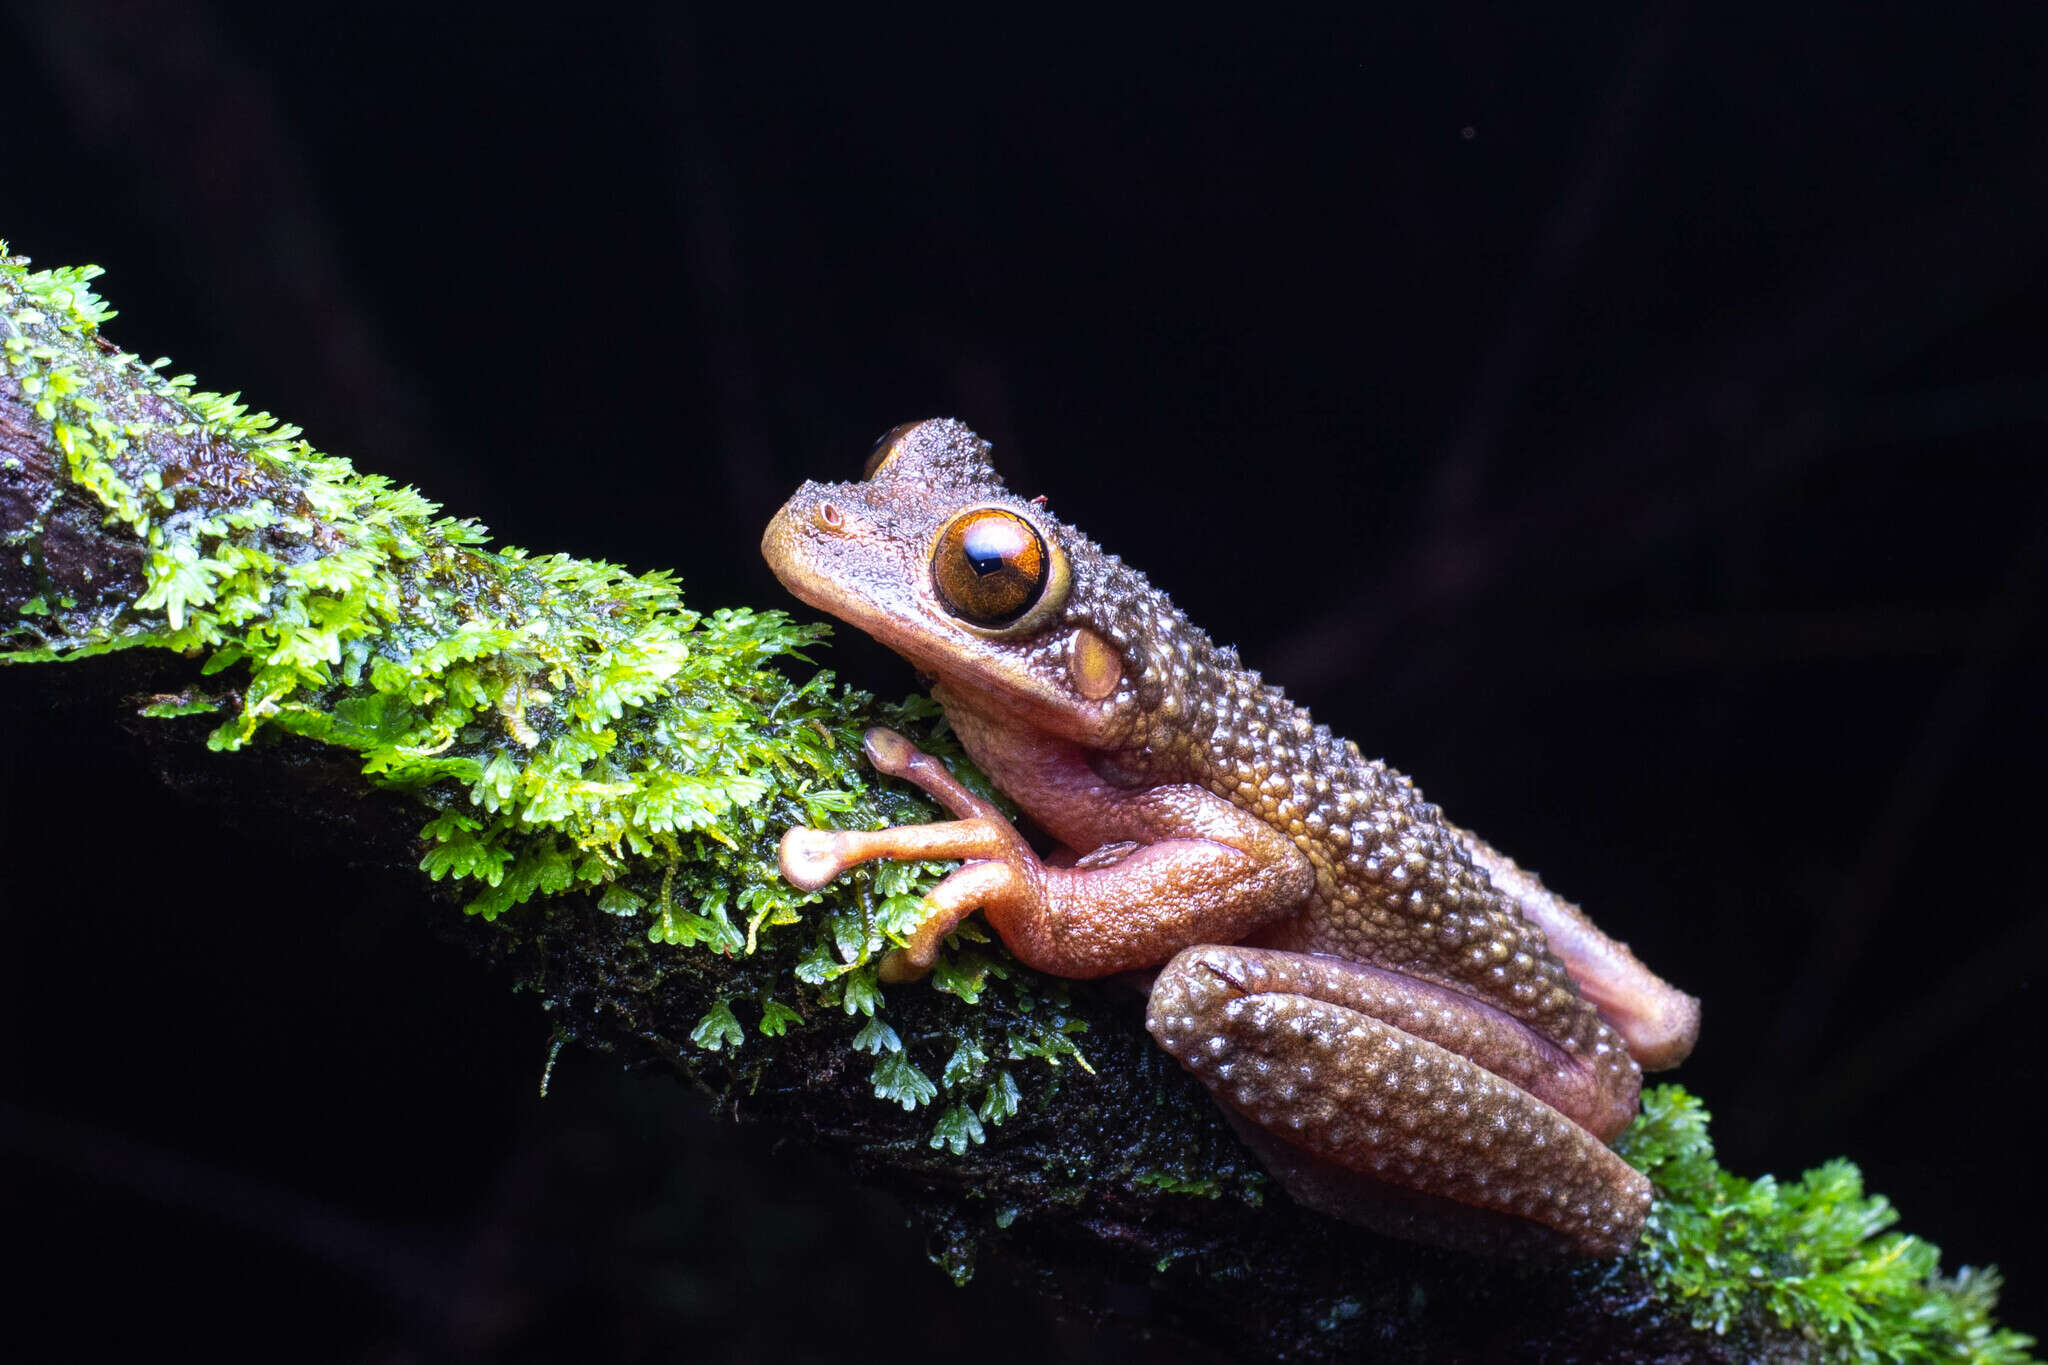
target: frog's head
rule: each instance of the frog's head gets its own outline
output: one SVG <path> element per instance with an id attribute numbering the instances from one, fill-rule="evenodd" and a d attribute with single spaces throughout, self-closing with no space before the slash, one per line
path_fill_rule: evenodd
<path id="1" fill-rule="evenodd" d="M 861 483 L 805 484 L 781 509 L 763 535 L 762 552 L 779 579 L 798 598 L 865 631 L 939 681 L 944 701 L 1094 747 L 1115 747 L 1131 742 L 1147 716 L 1178 711 L 1192 642 L 1207 656 L 1214 650 L 1146 580 L 1046 511 L 1043 499 L 1021 500 L 1007 489 L 990 462 L 990 445 L 957 420 L 937 419 L 898 426 L 876 443 Z"/>

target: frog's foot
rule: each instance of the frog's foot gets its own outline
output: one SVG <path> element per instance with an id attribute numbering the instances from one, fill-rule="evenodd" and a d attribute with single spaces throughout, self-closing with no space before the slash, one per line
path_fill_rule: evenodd
<path id="1" fill-rule="evenodd" d="M 936 759 L 920 750 L 898 732 L 874 726 L 864 735 L 864 748 L 871 762 L 880 771 L 918 785 L 958 819 L 872 831 L 837 831 L 798 827 L 788 830 L 779 844 L 779 866 L 784 878 L 804 891 L 817 890 L 853 866 L 879 858 L 905 861 L 1015 859 L 1021 854 L 1035 858 L 1028 845 L 998 808 L 969 791 Z"/>
<path id="2" fill-rule="evenodd" d="M 1631 1066 L 1599 1066 L 1576 1059 L 1501 1013 L 1456 991 L 1342 959 L 1231 946 L 1186 949 L 1162 970 L 1148 1003 L 1148 1028 L 1220 1101 L 1288 1149 L 1268 1165 L 1301 1202 L 1360 1221 L 1390 1223 L 1333 1191 L 1375 1184 L 1392 1187 L 1397 1200 L 1418 1195 L 1551 1229 L 1582 1255 L 1618 1255 L 1635 1243 L 1650 1205 L 1651 1186 L 1582 1124 L 1611 1130 L 1616 1114 L 1633 1111 L 1636 1079 Z M 1453 1231 L 1438 1239 L 1410 1219 L 1402 1234 L 1470 1246 L 1472 1239 Z"/>
<path id="3" fill-rule="evenodd" d="M 880 966 L 880 977 L 889 983 L 915 979 L 931 969 L 941 941 L 972 911 L 992 906 L 1027 908 L 1043 896 L 1038 857 L 997 807 L 968 790 L 937 760 L 894 731 L 875 726 L 864 735 L 864 749 L 876 769 L 915 784 L 959 819 L 869 831 L 835 831 L 798 827 L 786 831 L 779 846 L 779 867 L 786 881 L 806 891 L 819 889 L 853 866 L 872 860 L 932 861 L 959 860 L 966 864 L 940 881 L 926 897 L 927 914 L 904 948 L 887 953 Z"/>

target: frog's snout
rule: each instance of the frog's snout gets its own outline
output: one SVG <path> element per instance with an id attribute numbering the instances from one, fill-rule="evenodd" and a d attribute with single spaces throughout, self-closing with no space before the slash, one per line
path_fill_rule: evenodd
<path id="1" fill-rule="evenodd" d="M 803 509 L 809 501 L 814 485 L 806 484 L 771 519 L 764 531 L 761 542 L 761 554 L 780 581 L 794 590 L 793 579 L 800 571 L 803 560 L 804 523 L 807 519 Z"/>

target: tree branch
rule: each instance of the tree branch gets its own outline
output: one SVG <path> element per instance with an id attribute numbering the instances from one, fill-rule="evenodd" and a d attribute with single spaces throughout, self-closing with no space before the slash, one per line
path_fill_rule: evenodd
<path id="1" fill-rule="evenodd" d="M 1833 1360 L 1852 1344 L 1986 1361 L 2023 1360 L 2026 1340 L 1987 1326 L 1995 1277 L 1938 1278 L 1933 1247 L 1881 1231 L 1889 1211 L 1839 1162 L 1787 1187 L 1738 1180 L 1714 1167 L 1697 1105 L 1665 1089 L 1625 1149 L 1663 1196 L 1639 1252 L 1613 1263 L 1489 1263 L 1392 1242 L 1299 1210 L 1270 1184 L 1197 1085 L 1151 1044 L 1129 991 L 1076 988 L 1027 972 L 969 925 L 927 983 L 881 992 L 873 966 L 942 868 L 877 867 L 805 896 L 775 875 L 774 840 L 792 823 L 872 827 L 931 815 L 916 795 L 874 785 L 855 760 L 861 728 L 885 718 L 945 753 L 929 703 L 883 709 L 817 675 L 793 684 L 774 666 L 822 635 L 773 613 L 688 611 L 663 576 L 485 546 L 482 529 L 312 449 L 291 430 L 122 355 L 98 336 L 107 312 L 78 272 L 0 263 L 0 660 L 46 666 L 51 686 L 129 726 L 172 780 L 251 820 L 286 808 L 295 827 L 320 826 L 338 857 L 382 867 L 545 1000 L 562 1039 L 669 1066 L 738 1118 L 769 1122 L 830 1147 L 907 1202 L 931 1229 L 934 1258 L 959 1279 L 990 1258 L 1051 1293 L 1113 1277 L 1150 1280 L 1160 1322 L 1227 1356 L 1657 1360 Z"/>

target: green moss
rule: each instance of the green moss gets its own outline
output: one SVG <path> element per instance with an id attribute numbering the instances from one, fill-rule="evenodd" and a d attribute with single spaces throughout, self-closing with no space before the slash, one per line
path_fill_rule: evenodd
<path id="1" fill-rule="evenodd" d="M 816 895 L 796 892 L 775 871 L 775 841 L 792 824 L 870 828 L 932 818 L 936 809 L 906 790 L 873 786 L 859 755 L 861 730 L 882 718 L 940 752 L 957 754 L 928 700 L 884 708 L 813 670 L 798 684 L 776 670 L 828 633 L 771 611 L 690 611 L 667 573 L 636 575 L 610 564 L 487 546 L 484 528 L 310 446 L 297 429 L 97 343 L 111 310 L 89 288 L 97 268 L 33 271 L 0 260 L 0 362 L 63 459 L 64 494 L 140 548 L 141 585 L 80 601 L 57 590 L 41 534 L 58 505 L 2 548 L 31 567 L 42 590 L 0 613 L 0 662 L 51 662 L 140 647 L 177 651 L 200 662 L 196 686 L 145 708 L 152 718 L 212 716 L 211 747 L 231 751 L 284 733 L 353 752 L 368 780 L 419 804 L 423 872 L 456 888 L 467 911 L 491 920 L 537 899 L 587 895 L 606 913 L 637 920 L 660 951 L 763 957 L 751 1003 L 720 999 L 688 1036 L 704 1052 L 744 1050 L 749 1019 L 771 1036 L 881 1009 L 875 963 L 914 926 L 943 864 L 870 866 Z M 875 1094 L 911 1109 L 948 1098 L 932 1140 L 957 1149 L 1016 1111 L 1018 1082 L 989 1057 L 1039 1060 L 1048 1074 L 1076 1052 L 1073 1020 L 972 927 L 944 956 L 933 984 L 971 1005 L 997 980 L 1008 988 L 970 1064 L 950 1065 L 936 1084 L 898 1043 L 876 1066 Z"/>
<path id="2" fill-rule="evenodd" d="M 1158 1189 L 1166 1193 L 1206 1199 L 1216 1199 L 1221 1197 L 1224 1191 L 1220 1183 L 1211 1177 L 1205 1176 L 1190 1179 L 1170 1172 L 1145 1172 L 1135 1177 L 1134 1183 Z"/>
<path id="3" fill-rule="evenodd" d="M 1970 1365 L 2017 1365 L 2030 1360 L 2031 1337 L 1996 1327 L 1991 1318 L 2000 1284 L 1995 1271 L 1964 1269 L 1950 1277 L 1939 1273 L 1939 1249 L 1920 1238 L 1890 1231 L 1898 1216 L 1884 1197 L 1865 1194 L 1860 1170 L 1846 1160 L 1830 1161 L 1794 1182 L 1737 1177 L 1718 1166 L 1707 1130 L 1708 1115 L 1700 1102 L 1675 1085 L 1647 1090 L 1642 1115 L 1617 1146 L 1622 1155 L 1656 1182 L 1658 1197 L 1638 1253 L 1667 1306 L 1687 1315 L 1695 1326 L 1726 1333 L 1758 1315 L 1827 1343 L 1834 1359 L 1857 1362 L 1966 1362 Z"/>

